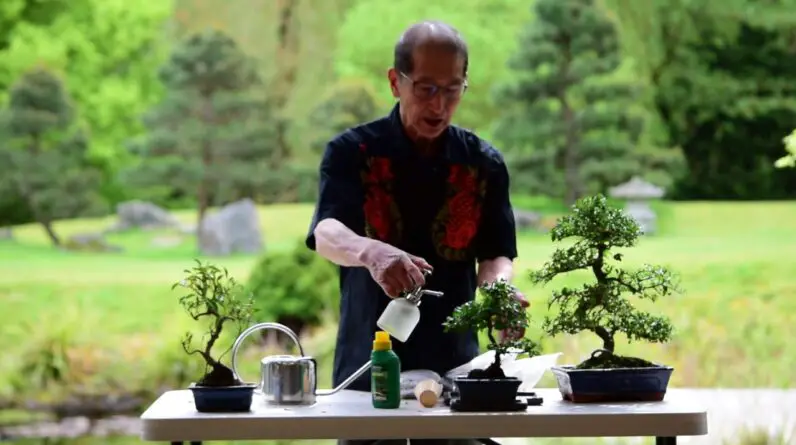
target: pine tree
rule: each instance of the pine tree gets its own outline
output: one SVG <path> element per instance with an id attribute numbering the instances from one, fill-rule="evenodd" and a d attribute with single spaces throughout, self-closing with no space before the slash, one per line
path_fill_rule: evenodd
<path id="1" fill-rule="evenodd" d="M 333 86 L 312 112 L 309 119 L 311 129 L 314 133 L 312 148 L 315 153 L 322 154 L 329 139 L 350 128 L 377 118 L 383 111 L 378 103 L 376 94 L 371 85 L 364 81 L 354 80 L 356 81 L 342 81 Z"/>
<path id="2" fill-rule="evenodd" d="M 272 177 L 283 160 L 274 145 L 274 122 L 271 118 L 270 105 L 260 94 L 261 83 L 253 62 L 230 37 L 218 31 L 208 31 L 190 36 L 179 44 L 158 73 L 167 90 L 164 99 L 143 118 L 148 134 L 132 143 L 132 147 L 142 158 L 141 164 L 129 174 L 129 181 L 138 186 L 149 186 L 154 191 L 166 184 L 177 193 L 195 198 L 198 209 L 198 232 L 208 207 L 213 204 L 243 197 Z"/>
<path id="3" fill-rule="evenodd" d="M 61 240 L 53 226 L 54 220 L 90 214 L 101 209 L 101 201 L 97 193 L 100 183 L 101 173 L 89 161 L 87 156 L 88 138 L 76 123 L 76 114 L 69 95 L 60 79 L 50 72 L 42 68 L 36 68 L 24 74 L 11 89 L 8 108 L 2 111 L 0 126 L 0 194 L 4 188 L 11 194 L 20 196 L 35 218 L 43 227 L 54 246 L 61 246 Z"/>
<path id="4" fill-rule="evenodd" d="M 594 0 L 537 0 L 534 7 L 536 21 L 528 26 L 520 39 L 519 51 L 508 64 L 516 73 L 516 80 L 500 93 L 507 112 L 499 124 L 499 134 L 508 147 L 507 157 L 516 173 L 515 182 L 529 192 L 561 197 L 570 205 L 584 195 L 600 192 L 635 175 L 642 175 L 651 170 L 667 169 L 671 159 L 666 151 L 641 145 L 644 116 L 632 109 L 641 91 L 635 84 L 617 79 L 613 75 L 622 61 L 616 27 Z"/>

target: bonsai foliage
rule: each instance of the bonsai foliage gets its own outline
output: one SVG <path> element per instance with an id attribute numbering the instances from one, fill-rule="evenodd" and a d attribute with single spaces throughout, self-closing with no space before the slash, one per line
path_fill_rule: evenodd
<path id="1" fill-rule="evenodd" d="M 485 331 L 489 341 L 488 349 L 495 351 L 495 359 L 486 370 L 472 370 L 467 377 L 474 378 L 506 378 L 501 366 L 501 355 L 514 350 L 519 350 L 530 355 L 536 355 L 539 349 L 538 344 L 527 338 L 515 339 L 507 339 L 499 342 L 496 338 L 496 333 L 503 330 L 512 331 L 520 331 L 525 329 L 530 325 L 527 313 L 515 296 L 514 288 L 505 280 L 501 279 L 494 282 L 482 284 L 479 289 L 480 297 L 458 307 L 454 311 L 443 324 L 446 332 L 455 331 Z"/>
<path id="2" fill-rule="evenodd" d="M 787 154 L 783 157 L 777 160 L 775 164 L 776 168 L 796 167 L 796 129 L 790 135 L 786 136 L 783 140 Z"/>
<path id="3" fill-rule="evenodd" d="M 621 269 L 610 261 L 620 263 L 624 254 L 612 251 L 616 248 L 626 248 L 635 246 L 641 232 L 638 222 L 621 210 L 609 206 L 603 195 L 580 199 L 572 208 L 572 213 L 560 219 L 550 233 L 554 243 L 575 237 L 575 244 L 555 250 L 551 259 L 540 270 L 532 272 L 531 279 L 536 284 L 546 284 L 560 275 L 579 270 L 590 271 L 594 279 L 578 288 L 565 287 L 552 293 L 548 306 L 557 306 L 559 311 L 555 317 L 545 319 L 543 329 L 551 336 L 591 331 L 602 340 L 602 354 L 596 355 L 580 364 L 578 368 L 641 367 L 657 366 L 645 360 L 615 355 L 615 334 L 622 333 L 631 341 L 666 342 L 672 335 L 672 326 L 667 318 L 647 313 L 634 308 L 626 296 L 655 301 L 659 298 L 669 296 L 679 290 L 674 277 L 664 267 L 647 265 L 637 270 Z"/>
<path id="4" fill-rule="evenodd" d="M 248 325 L 253 313 L 253 303 L 251 295 L 245 296 L 241 286 L 230 276 L 227 270 L 196 260 L 197 265 L 186 271 L 186 278 L 174 284 L 171 288 L 183 287 L 189 292 L 181 297 L 179 302 L 194 321 L 207 323 L 207 332 L 203 339 L 202 347 L 196 347 L 193 336 L 190 332 L 185 334 L 182 345 L 187 354 L 201 356 L 206 364 L 206 372 L 197 384 L 201 386 L 211 386 L 215 387 L 240 385 L 242 383 L 229 367 L 222 364 L 220 360 L 229 350 L 224 351 L 218 359 L 214 358 L 213 349 L 227 324 L 236 326 L 238 335 Z"/>

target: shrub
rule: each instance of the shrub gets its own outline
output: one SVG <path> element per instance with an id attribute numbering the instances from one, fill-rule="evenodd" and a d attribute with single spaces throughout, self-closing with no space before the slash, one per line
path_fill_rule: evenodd
<path id="1" fill-rule="evenodd" d="M 301 242 L 290 252 L 269 252 L 260 259 L 251 272 L 248 286 L 254 297 L 254 306 L 258 317 L 281 323 L 291 328 L 298 334 L 308 326 L 317 326 L 327 313 L 337 315 L 339 308 L 339 292 L 336 266 L 309 249 Z"/>

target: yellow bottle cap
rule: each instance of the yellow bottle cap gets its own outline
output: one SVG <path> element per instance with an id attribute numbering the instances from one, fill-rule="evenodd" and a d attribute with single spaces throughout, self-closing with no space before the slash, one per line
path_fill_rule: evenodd
<path id="1" fill-rule="evenodd" d="M 387 350 L 391 350 L 391 341 L 389 333 L 385 331 L 376 331 L 374 340 L 373 345 L 373 350 L 379 350 L 377 351 Z"/>

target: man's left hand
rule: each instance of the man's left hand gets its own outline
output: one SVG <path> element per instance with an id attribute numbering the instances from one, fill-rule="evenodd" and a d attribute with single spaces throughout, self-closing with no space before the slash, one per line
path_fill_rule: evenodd
<path id="1" fill-rule="evenodd" d="M 519 330 L 504 330 L 500 331 L 499 336 L 501 342 L 508 340 L 514 340 L 519 339 L 524 337 L 525 333 L 525 329 L 521 329 Z M 523 309 L 527 309 L 530 305 L 526 297 L 520 291 L 515 289 L 515 297 L 520 303 Z"/>

